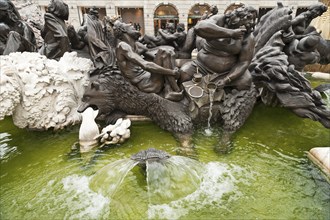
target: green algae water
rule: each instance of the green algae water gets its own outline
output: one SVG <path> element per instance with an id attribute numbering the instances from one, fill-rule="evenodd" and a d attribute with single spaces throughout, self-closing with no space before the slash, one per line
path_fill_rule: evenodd
<path id="1" fill-rule="evenodd" d="M 177 155 L 178 144 L 171 134 L 162 130 L 151 122 L 134 122 L 131 128 L 131 138 L 122 145 L 107 146 L 82 155 L 72 148 L 78 140 L 79 125 L 57 132 L 50 131 L 42 132 L 20 129 L 14 126 L 10 117 L 0 122 L 0 154 L 1 158 L 0 181 L 0 219 L 138 219 L 314 219 L 330 219 L 330 187 L 320 171 L 306 158 L 306 152 L 312 148 L 330 146 L 330 132 L 317 122 L 299 118 L 287 110 L 279 108 L 270 108 L 260 104 L 256 106 L 252 114 L 244 126 L 234 136 L 231 150 L 226 154 L 216 153 L 213 148 L 221 137 L 221 132 L 214 129 L 212 136 L 206 137 L 203 132 L 207 126 L 196 131 L 194 138 L 196 157 L 200 165 L 199 180 L 194 182 L 194 188 L 183 181 L 185 177 L 167 184 L 170 197 L 154 196 L 149 194 L 157 191 L 157 184 L 149 188 L 148 181 L 157 178 L 157 167 L 151 172 L 153 177 L 148 177 L 141 167 L 131 165 L 124 177 L 113 177 L 119 182 L 109 196 L 106 192 L 110 183 L 94 177 L 96 173 L 111 163 L 117 164 L 106 171 L 121 174 L 117 170 L 134 154 L 142 150 L 153 148 L 165 151 L 172 155 Z M 105 190 L 95 190 L 94 185 Z M 185 194 L 185 187 L 190 187 Z M 170 191 L 170 187 L 176 190 Z"/>

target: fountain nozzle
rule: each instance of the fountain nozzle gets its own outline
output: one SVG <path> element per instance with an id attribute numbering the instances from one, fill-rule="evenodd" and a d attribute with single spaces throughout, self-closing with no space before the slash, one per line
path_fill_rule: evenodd
<path id="1" fill-rule="evenodd" d="M 148 160 L 150 162 L 154 161 L 158 161 L 165 160 L 171 157 L 171 155 L 164 151 L 155 149 L 156 148 L 150 148 L 146 150 L 143 150 L 131 156 L 131 159 L 137 161 L 141 164 L 145 164 Z"/>
<path id="2" fill-rule="evenodd" d="M 213 91 L 217 89 L 217 85 L 213 82 L 209 82 L 207 85 L 207 88 L 210 92 L 210 90 L 214 90 Z"/>
<path id="3" fill-rule="evenodd" d="M 203 78 L 202 74 L 198 73 L 196 73 L 193 75 L 193 79 L 192 80 L 194 84 L 200 84 L 202 81 L 202 76 Z"/>

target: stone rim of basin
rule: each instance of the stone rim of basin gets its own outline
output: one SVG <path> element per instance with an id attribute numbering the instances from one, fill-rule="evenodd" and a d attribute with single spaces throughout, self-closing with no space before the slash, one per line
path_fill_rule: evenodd
<path id="1" fill-rule="evenodd" d="M 326 176 L 327 181 L 330 183 L 330 147 L 316 147 L 309 150 L 307 155 L 310 160 L 316 165 L 320 168 L 320 169 Z"/>

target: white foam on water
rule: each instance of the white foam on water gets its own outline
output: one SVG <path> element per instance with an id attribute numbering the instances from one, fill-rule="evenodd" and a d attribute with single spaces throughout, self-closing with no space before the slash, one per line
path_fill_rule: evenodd
<path id="1" fill-rule="evenodd" d="M 45 219 L 51 216 L 55 219 L 101 219 L 110 215 L 110 204 L 111 200 L 91 190 L 89 186 L 90 177 L 74 174 L 58 180 L 56 179 L 49 180 L 35 196 L 35 197 L 28 202 L 25 206 L 26 210 L 30 212 L 25 218 L 32 219 Z"/>
<path id="2" fill-rule="evenodd" d="M 199 187 L 200 183 L 200 179 L 202 171 L 201 168 L 203 164 L 197 161 L 187 157 L 179 156 L 171 156 L 170 158 L 164 161 L 160 162 L 147 162 L 147 178 L 148 188 L 149 204 L 159 204 L 166 203 L 171 201 L 176 200 L 192 193 Z"/>
<path id="3" fill-rule="evenodd" d="M 12 147 L 7 144 L 8 143 L 2 143 L 4 144 L 0 144 L 0 160 L 8 159 L 12 155 L 16 152 L 17 152 L 17 148 L 16 146 Z"/>
<path id="4" fill-rule="evenodd" d="M 16 153 L 17 153 L 17 147 L 15 146 L 10 146 L 7 142 L 11 141 L 10 134 L 8 133 L 0 133 L 0 160 L 5 160 L 9 158 Z"/>
<path id="5" fill-rule="evenodd" d="M 237 183 L 241 183 L 248 184 L 253 178 L 253 174 L 245 169 L 236 165 L 230 165 L 217 162 L 211 162 L 206 164 L 204 168 L 205 171 L 202 175 L 202 181 L 199 188 L 196 191 L 185 197 L 166 204 L 156 205 L 150 205 L 148 209 L 148 218 L 151 219 L 178 219 L 183 216 L 188 214 L 191 211 L 197 211 L 205 207 L 211 206 L 214 207 L 220 207 L 224 209 L 229 209 L 226 204 L 230 201 L 238 200 L 243 195 L 238 188 Z M 230 193 L 228 199 L 228 196 L 224 202 L 223 195 Z"/>
<path id="6" fill-rule="evenodd" d="M 96 219 L 102 216 L 107 216 L 110 212 L 110 199 L 103 196 L 102 194 L 96 193 L 89 188 L 89 183 L 90 177 L 84 176 L 72 175 L 62 179 L 63 187 L 67 192 L 68 196 L 67 201 L 70 205 L 70 211 L 66 217 L 69 219 L 80 219 L 84 218 L 84 219 L 88 218 Z"/>
<path id="7" fill-rule="evenodd" d="M 204 130 L 204 134 L 207 136 L 212 136 L 213 132 L 211 128 L 208 128 Z"/>
<path id="8" fill-rule="evenodd" d="M 138 164 L 138 162 L 127 158 L 123 159 L 112 162 L 102 168 L 94 174 L 91 178 L 89 183 L 90 189 L 94 190 L 96 192 L 101 193 L 106 196 L 111 198 L 116 192 L 116 191 L 123 181 L 126 176 L 133 167 Z"/>

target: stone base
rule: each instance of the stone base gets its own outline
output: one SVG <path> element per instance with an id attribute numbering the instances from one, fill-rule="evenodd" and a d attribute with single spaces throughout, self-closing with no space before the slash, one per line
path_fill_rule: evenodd
<path id="1" fill-rule="evenodd" d="M 328 81 L 330 82 L 330 73 L 318 72 L 307 72 L 303 74 L 308 77 L 306 78 L 310 77 L 314 79 L 319 79 L 323 80 Z"/>
<path id="2" fill-rule="evenodd" d="M 330 184 L 330 147 L 316 147 L 318 148 L 313 148 L 309 151 L 307 155 L 310 160 L 321 169 L 324 174 L 325 174 L 328 181 Z"/>

